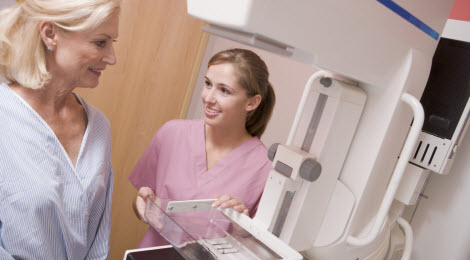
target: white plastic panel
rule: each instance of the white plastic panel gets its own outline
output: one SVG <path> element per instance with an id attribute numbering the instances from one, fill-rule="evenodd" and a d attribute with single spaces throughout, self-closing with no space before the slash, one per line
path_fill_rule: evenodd
<path id="1" fill-rule="evenodd" d="M 299 126 L 295 132 L 293 146 L 286 146 L 280 145 L 274 159 L 273 166 L 279 161 L 291 167 L 292 171 L 290 178 L 301 183 L 300 188 L 291 191 L 295 192 L 282 230 L 279 234 L 280 238 L 297 250 L 304 250 L 309 248 L 314 242 L 317 236 L 333 192 L 334 192 L 343 163 L 346 156 L 357 125 L 361 117 L 362 110 L 366 99 L 364 92 L 358 87 L 333 79 L 329 86 L 318 83 L 318 77 L 314 82 L 309 81 L 304 89 L 308 90 L 311 83 L 312 91 L 305 91 L 303 98 L 308 97 L 305 106 L 300 105 L 297 113 L 301 115 Z M 271 230 L 279 218 L 280 206 L 279 199 L 284 200 L 285 183 L 277 180 L 279 174 L 273 170 L 264 191 L 256 217 L 257 221 L 268 223 Z M 298 171 L 304 160 L 309 157 L 313 158 L 319 162 L 322 168 L 320 176 L 312 182 L 299 178 Z M 318 107 L 319 97 L 323 98 L 323 105 L 322 112 L 318 113 L 318 124 L 310 147 L 300 149 L 305 142 L 309 125 L 315 126 L 312 122 L 317 122 L 316 114 Z M 348 219 L 342 218 L 343 222 L 333 234 L 338 236 L 344 229 Z M 342 205 L 346 210 L 350 205 L 350 211 L 355 203 L 349 203 Z M 325 240 L 331 240 L 331 236 Z"/>
<path id="2" fill-rule="evenodd" d="M 390 77 L 390 72 L 399 67 L 402 60 L 410 48 L 416 49 L 428 55 L 432 55 L 437 44 L 437 39 L 430 36 L 416 26 L 410 21 L 399 15 L 397 11 L 387 7 L 384 3 L 388 3 L 393 1 L 379 1 L 361 0 L 357 1 L 341 0 L 322 1 L 318 0 L 298 0 L 294 2 L 290 0 L 188 0 L 188 12 L 193 16 L 208 22 L 212 24 L 258 35 L 292 46 L 296 50 L 292 57 L 301 61 L 315 64 L 320 67 L 358 81 L 371 83 L 378 87 Z M 452 7 L 452 2 L 433 0 L 431 4 L 423 0 L 401 3 L 401 8 L 439 34 L 442 30 Z M 302 60 L 309 55 L 312 60 Z M 428 8 L 422 8 L 424 4 Z"/>
<path id="3" fill-rule="evenodd" d="M 470 42 L 470 24 L 469 22 L 457 20 L 449 19 L 446 24 L 443 32 L 442 37 L 468 42 Z"/>
<path id="4" fill-rule="evenodd" d="M 328 206 L 326 213 L 317 237 L 314 244 L 315 247 L 319 247 L 328 245 L 334 242 L 339 239 L 344 232 L 351 213 L 353 208 L 355 199 L 352 193 L 345 185 L 338 181 L 336 185 Z"/>
<path id="5" fill-rule="evenodd" d="M 229 27 L 246 27 L 251 17 L 251 10 L 255 1 L 265 1 L 263 0 L 239 0 L 235 1 L 227 0 L 189 0 L 187 3 L 187 10 L 189 14 L 195 17 L 206 21 L 210 23 L 213 23 Z"/>
<path id="6" fill-rule="evenodd" d="M 426 172 L 429 171 L 422 168 L 412 164 L 408 163 L 404 174 L 399 187 L 396 194 L 395 193 L 395 198 L 406 205 L 415 205 L 418 199 L 421 190 L 425 182 L 427 176 Z"/>
<path id="7" fill-rule="evenodd" d="M 452 147 L 452 142 L 449 140 L 441 138 L 422 132 L 420 135 L 418 142 L 414 150 L 415 151 L 410 160 L 413 163 L 422 167 L 439 173 L 443 167 L 445 162 Z"/>

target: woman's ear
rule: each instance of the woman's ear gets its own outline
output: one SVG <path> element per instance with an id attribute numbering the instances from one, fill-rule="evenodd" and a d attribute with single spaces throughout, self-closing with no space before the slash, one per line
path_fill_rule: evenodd
<path id="1" fill-rule="evenodd" d="M 57 35 L 57 31 L 56 27 L 53 23 L 45 21 L 41 21 L 39 29 L 40 35 L 45 45 L 48 50 L 54 50 L 56 46 Z"/>
<path id="2" fill-rule="evenodd" d="M 260 105 L 261 101 L 262 100 L 261 95 L 258 94 L 248 99 L 248 103 L 247 101 L 245 108 L 247 112 L 253 111 L 254 110 Z"/>

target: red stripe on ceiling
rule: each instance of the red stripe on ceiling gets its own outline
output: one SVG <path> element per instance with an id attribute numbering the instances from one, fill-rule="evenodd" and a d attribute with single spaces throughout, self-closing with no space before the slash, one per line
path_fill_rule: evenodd
<path id="1" fill-rule="evenodd" d="M 470 1 L 468 0 L 455 0 L 452 10 L 450 14 L 449 19 L 459 20 L 464 21 L 470 21 Z"/>

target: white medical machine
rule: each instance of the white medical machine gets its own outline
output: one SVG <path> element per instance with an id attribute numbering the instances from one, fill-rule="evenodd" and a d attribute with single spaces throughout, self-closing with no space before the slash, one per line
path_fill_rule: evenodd
<path id="1" fill-rule="evenodd" d="M 410 259 L 412 247 L 412 229 L 402 215 L 406 205 L 414 205 L 424 182 L 423 168 L 445 173 L 462 133 L 468 124 L 465 119 L 456 125 L 455 137 L 445 141 L 446 149 L 437 146 L 442 140 L 421 133 L 422 127 L 431 121 L 439 126 L 446 125 L 446 120 L 437 116 L 430 118 L 424 114 L 420 101 L 428 79 L 435 50 L 453 4 L 453 0 L 356 0 L 187 0 L 188 14 L 209 23 L 204 30 L 212 34 L 257 47 L 320 68 L 307 82 L 286 144 L 274 144 L 268 151 L 273 164 L 256 216 L 253 220 L 230 212 L 223 213 L 233 222 L 252 234 L 264 249 L 269 248 L 275 253 L 266 258 L 261 257 L 252 259 L 299 259 L 298 251 L 304 258 L 321 260 Z M 188 212 L 204 202 L 181 202 Z M 242 247 L 239 238 L 237 252 L 250 248 L 251 242 Z M 245 259 L 224 254 L 216 259 Z M 175 246 L 179 253 L 189 244 L 185 242 L 181 248 Z M 470 108 L 464 104 L 463 114 L 467 115 Z M 199 243 L 206 249 L 215 245 L 202 245 L 208 241 Z M 225 238 L 233 238 L 223 231 Z M 251 255 L 258 255 L 256 248 Z"/>
<path id="2" fill-rule="evenodd" d="M 360 0 L 356 1 L 338 0 L 188 0 L 188 13 L 211 24 L 205 30 L 213 34 L 257 47 L 321 68 L 308 81 L 286 144 L 273 147 L 270 152 L 274 168 L 270 174 L 254 223 L 268 230 L 309 259 L 388 259 L 409 258 L 412 244 L 412 229 L 401 216 L 405 205 L 394 199 L 398 193 L 403 201 L 412 201 L 408 196 L 413 196 L 421 183 L 416 181 L 411 185 L 400 183 L 415 153 L 424 120 L 423 109 L 419 101 L 427 82 L 437 44 L 454 1 L 436 0 Z M 406 235 L 406 243 L 389 242 L 398 222 Z M 407 186 L 407 190 L 397 193 L 400 186 Z M 388 252 L 391 243 L 394 251 Z"/>
<path id="3" fill-rule="evenodd" d="M 469 124 L 470 104 L 470 86 L 468 82 L 470 75 L 470 43 L 452 38 L 441 37 L 433 59 L 430 76 L 420 101 L 424 107 L 425 119 L 422 130 L 406 170 L 406 174 L 394 198 L 407 205 L 416 205 L 420 198 L 431 173 L 448 174 Z M 444 33 L 448 30 L 446 26 Z"/>
<path id="4" fill-rule="evenodd" d="M 216 199 L 177 201 L 166 201 L 153 198 L 148 198 L 145 216 L 148 223 L 164 238 L 170 243 L 171 247 L 165 246 L 132 250 L 127 250 L 123 260 L 177 259 L 196 260 L 214 260 L 218 259 L 235 260 L 239 259 L 250 260 L 275 260 L 280 259 L 300 260 L 304 258 L 296 251 L 270 232 L 253 222 L 251 218 L 232 209 L 221 209 L 215 210 L 210 206 Z M 220 210 L 225 217 L 216 214 Z"/>

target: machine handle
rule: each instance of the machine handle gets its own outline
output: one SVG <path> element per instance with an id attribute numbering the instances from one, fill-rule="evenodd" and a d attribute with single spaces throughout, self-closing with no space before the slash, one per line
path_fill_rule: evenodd
<path id="1" fill-rule="evenodd" d="M 402 227 L 405 235 L 405 242 L 404 249 L 401 260 L 408 260 L 411 258 L 411 254 L 413 245 L 413 231 L 409 223 L 404 219 L 400 217 L 397 218 L 397 223 Z"/>
<path id="2" fill-rule="evenodd" d="M 365 246 L 375 240 L 381 229 L 384 223 L 394 198 L 407 164 L 410 158 L 421 131 L 424 120 L 424 111 L 422 106 L 419 101 L 413 96 L 407 93 L 403 93 L 400 99 L 412 108 L 414 116 L 413 124 L 411 128 L 397 163 L 391 179 L 380 207 L 371 231 L 366 236 L 361 238 L 350 235 L 347 239 L 347 244 L 354 246 Z"/>
<path id="3" fill-rule="evenodd" d="M 306 101 L 311 89 L 312 85 L 315 80 L 319 78 L 324 77 L 331 75 L 331 74 L 326 71 L 320 70 L 311 75 L 306 84 L 295 116 L 286 144 L 287 145 L 292 145 L 293 140 L 298 127 L 303 110 L 305 106 Z"/>

